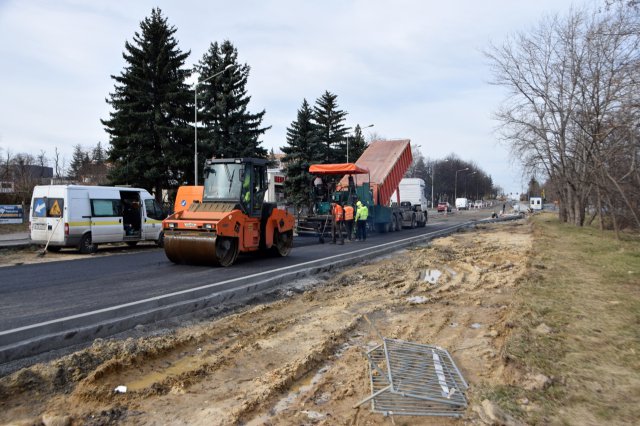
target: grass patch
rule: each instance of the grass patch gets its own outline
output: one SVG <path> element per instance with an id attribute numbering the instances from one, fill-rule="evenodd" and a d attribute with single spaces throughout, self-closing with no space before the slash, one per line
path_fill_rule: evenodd
<path id="1" fill-rule="evenodd" d="M 521 371 L 532 374 L 540 373 L 552 379 L 551 386 L 533 391 L 494 389 L 493 400 L 509 411 L 533 424 L 633 424 L 640 416 L 640 289 L 640 238 L 628 235 L 618 241 L 613 233 L 602 232 L 589 228 L 578 228 L 561 223 L 549 214 L 534 216 L 534 245 L 529 271 L 517 293 L 517 306 L 512 323 L 516 324 L 506 344 L 505 355 Z M 526 398 L 537 406 L 525 414 L 517 407 L 517 398 Z"/>
<path id="2" fill-rule="evenodd" d="M 27 221 L 26 223 L 18 224 L 0 224 L 0 235 L 14 233 L 18 233 L 29 232 L 29 224 Z"/>

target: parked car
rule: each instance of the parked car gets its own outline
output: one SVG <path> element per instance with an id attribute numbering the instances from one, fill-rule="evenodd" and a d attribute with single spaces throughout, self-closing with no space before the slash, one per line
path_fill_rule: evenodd
<path id="1" fill-rule="evenodd" d="M 447 202 L 439 202 L 437 206 L 437 212 L 451 212 L 452 210 L 451 205 Z"/>

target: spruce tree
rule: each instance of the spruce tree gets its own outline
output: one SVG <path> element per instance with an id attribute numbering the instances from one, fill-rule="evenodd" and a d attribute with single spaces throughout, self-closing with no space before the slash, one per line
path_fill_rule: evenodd
<path id="1" fill-rule="evenodd" d="M 287 199 L 297 207 L 309 206 L 312 201 L 312 185 L 313 177 L 308 171 L 311 164 L 323 163 L 323 147 L 320 142 L 318 134 L 318 127 L 313 121 L 313 112 L 305 98 L 297 114 L 297 118 L 287 129 L 287 146 L 281 148 L 285 154 L 283 161 L 287 178 L 285 182 L 285 188 Z"/>
<path id="2" fill-rule="evenodd" d="M 83 150 L 81 145 L 77 143 L 73 148 L 72 160 L 69 166 L 69 177 L 80 184 L 82 181 L 83 168 L 85 167 L 85 160 L 87 153 Z"/>
<path id="3" fill-rule="evenodd" d="M 348 131 L 344 124 L 347 113 L 338 109 L 337 101 L 337 95 L 325 91 L 324 95 L 317 99 L 314 108 L 314 119 L 318 127 L 320 141 L 324 146 L 323 163 L 341 163 L 346 162 L 346 138 Z"/>
<path id="4" fill-rule="evenodd" d="M 202 83 L 198 83 L 198 118 L 202 125 L 202 130 L 198 129 L 198 148 L 205 158 L 218 157 L 250 157 L 267 158 L 267 150 L 261 146 L 260 138 L 270 127 L 261 127 L 266 110 L 253 114 L 247 110 L 251 97 L 247 94 L 246 86 L 250 70 L 249 65 L 237 63 L 237 50 L 228 39 L 220 45 L 212 43 L 200 62 L 195 67 L 195 71 L 199 73 Z M 204 80 L 224 70 L 221 74 L 208 80 Z M 225 70 L 229 65 L 233 66 Z"/>
<path id="5" fill-rule="evenodd" d="M 184 81 L 191 73 L 183 66 L 190 52 L 182 53 L 174 36 L 176 29 L 169 24 L 159 8 L 154 8 L 150 17 L 145 18 L 140 25 L 141 31 L 135 33 L 132 43 L 126 42 L 123 56 L 127 64 L 119 76 L 112 76 L 116 83 L 115 89 L 107 101 L 113 109 L 108 120 L 101 120 L 110 137 L 109 160 L 112 164 L 110 179 L 115 184 L 128 184 L 153 190 L 157 200 L 161 201 L 162 191 L 193 180 L 193 130 L 191 126 L 193 94 Z"/>

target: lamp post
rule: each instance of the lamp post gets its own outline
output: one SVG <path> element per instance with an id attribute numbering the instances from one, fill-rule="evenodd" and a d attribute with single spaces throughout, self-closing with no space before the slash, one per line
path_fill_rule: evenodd
<path id="1" fill-rule="evenodd" d="M 432 166 L 432 178 L 431 185 L 432 189 L 431 200 L 431 207 L 433 210 L 434 206 L 434 199 L 435 173 L 435 161 Z M 450 160 L 446 159 L 442 162 L 447 162 Z"/>
<path id="2" fill-rule="evenodd" d="M 347 145 L 346 146 L 346 162 L 349 163 L 349 141 L 350 137 L 348 136 L 346 140 Z M 364 129 L 374 127 L 374 124 L 371 124 L 367 126 L 361 128 L 361 130 Z"/>
<path id="3" fill-rule="evenodd" d="M 463 171 L 469 170 L 469 167 L 462 169 L 456 171 L 455 174 L 454 195 L 454 204 L 456 199 L 457 201 L 457 176 L 458 172 Z"/>
<path id="4" fill-rule="evenodd" d="M 198 185 L 198 153 L 197 142 L 198 144 L 197 135 L 197 110 L 198 84 L 203 83 L 220 75 L 229 69 L 236 66 L 236 64 L 229 64 L 222 70 L 202 80 L 196 80 L 195 84 L 194 97 L 194 135 L 195 139 L 194 146 L 194 185 Z"/>

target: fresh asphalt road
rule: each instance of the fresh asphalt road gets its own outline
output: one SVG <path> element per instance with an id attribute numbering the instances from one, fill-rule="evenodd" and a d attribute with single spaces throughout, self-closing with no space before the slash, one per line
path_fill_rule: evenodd
<path id="1" fill-rule="evenodd" d="M 384 234 L 370 234 L 366 242 L 354 242 L 343 245 L 319 244 L 317 238 L 296 238 L 290 255 L 285 258 L 263 257 L 252 255 L 241 255 L 233 266 L 225 268 L 174 264 L 168 261 L 162 249 L 153 248 L 140 252 L 65 261 L 7 267 L 0 268 L 0 332 L 16 328 L 124 304 L 210 284 L 306 262 L 400 239 L 441 230 L 453 225 L 490 215 L 490 211 L 485 210 L 431 218 L 426 227 Z"/>

